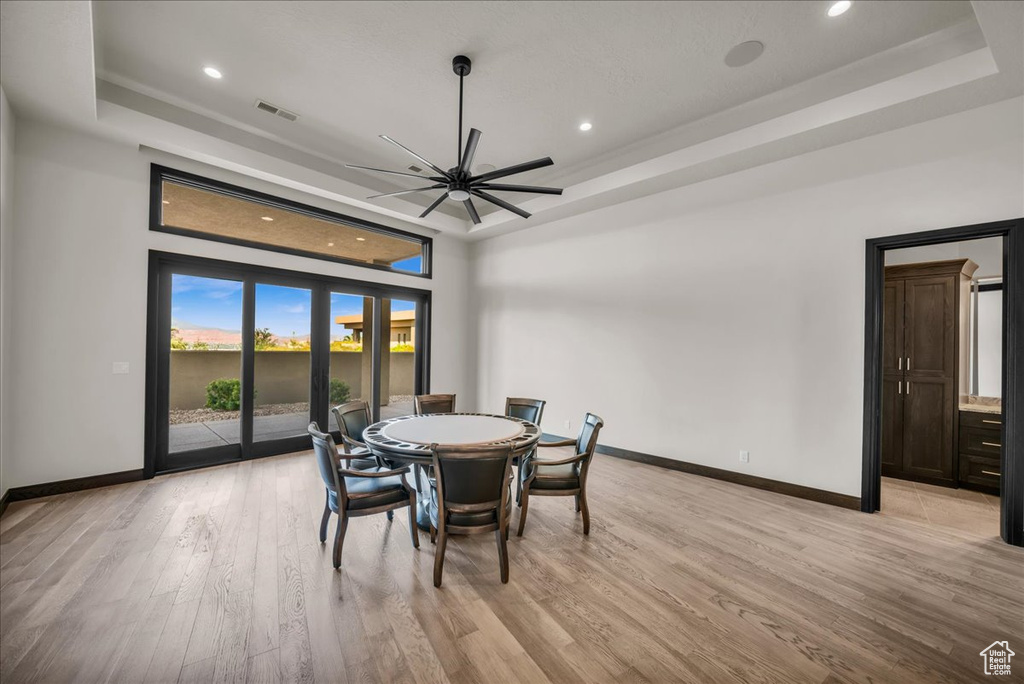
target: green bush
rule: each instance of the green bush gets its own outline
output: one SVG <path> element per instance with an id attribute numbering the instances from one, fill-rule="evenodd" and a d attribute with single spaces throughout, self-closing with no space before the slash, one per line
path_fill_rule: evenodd
<path id="1" fill-rule="evenodd" d="M 240 405 L 240 380 L 236 378 L 232 379 L 226 378 L 222 378 L 211 381 L 206 388 L 206 407 L 215 410 L 238 410 Z"/>
<path id="2" fill-rule="evenodd" d="M 341 380 L 333 377 L 330 381 L 330 401 L 332 405 L 337 405 L 348 401 L 350 397 L 350 388 L 348 384 Z"/>

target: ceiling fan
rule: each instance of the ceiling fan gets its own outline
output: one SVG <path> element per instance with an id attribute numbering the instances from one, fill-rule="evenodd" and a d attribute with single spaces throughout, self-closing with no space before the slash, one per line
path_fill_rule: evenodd
<path id="1" fill-rule="evenodd" d="M 442 203 L 446 198 L 463 203 L 474 224 L 479 224 L 481 220 L 472 200 L 473 195 L 527 219 L 531 214 L 492 194 L 491 191 L 497 191 L 560 195 L 563 189 L 546 187 L 504 184 L 490 182 L 512 175 L 552 165 L 553 161 L 548 157 L 474 175 L 470 171 L 481 134 L 480 130 L 471 127 L 464 151 L 462 145 L 463 96 L 463 79 L 471 71 L 471 59 L 460 54 L 452 60 L 453 72 L 459 76 L 458 165 L 445 171 L 386 135 L 380 135 L 382 139 L 406 152 L 438 175 L 432 176 L 346 164 L 348 168 L 433 181 L 433 185 L 414 189 L 373 195 L 367 199 L 402 195 L 440 189 L 445 190 L 419 217 L 424 218 Z"/>

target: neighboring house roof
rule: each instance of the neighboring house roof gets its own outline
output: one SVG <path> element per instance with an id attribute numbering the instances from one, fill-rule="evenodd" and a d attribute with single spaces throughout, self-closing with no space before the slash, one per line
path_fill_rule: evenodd
<path id="1" fill-rule="evenodd" d="M 354 315 L 336 316 L 334 320 L 335 323 L 351 329 L 353 324 L 361 326 L 363 322 L 363 318 L 362 314 L 352 314 Z M 391 318 L 392 323 L 399 322 L 407 322 L 414 323 L 416 314 L 415 310 L 408 310 L 404 311 L 392 311 Z"/>

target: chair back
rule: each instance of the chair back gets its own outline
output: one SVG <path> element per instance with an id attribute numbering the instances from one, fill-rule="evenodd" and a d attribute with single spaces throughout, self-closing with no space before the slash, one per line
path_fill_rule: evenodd
<path id="1" fill-rule="evenodd" d="M 321 432 L 316 422 L 311 422 L 307 430 L 312 439 L 314 452 L 322 479 L 326 488 L 330 491 L 338 494 L 344 486 L 338 472 L 337 448 L 332 437 L 328 434 Z"/>
<path id="2" fill-rule="evenodd" d="M 435 444 L 431 446 L 438 498 L 439 521 L 444 520 L 444 512 L 484 512 L 493 509 L 497 512 L 503 511 L 507 505 L 508 487 L 510 479 L 512 459 L 512 445 L 508 441 L 497 445 L 445 446 Z M 499 521 L 497 515 L 491 522 Z"/>
<path id="3" fill-rule="evenodd" d="M 414 400 L 415 415 L 420 415 L 438 413 L 455 413 L 455 408 L 456 394 L 429 394 L 427 395 L 415 395 Z"/>
<path id="4" fill-rule="evenodd" d="M 341 433 L 351 439 L 362 442 L 364 430 L 370 425 L 371 418 L 369 404 L 361 400 L 355 400 L 336 406 L 331 409 Z M 349 445 L 343 441 L 343 447 L 345 454 L 350 453 Z"/>
<path id="5" fill-rule="evenodd" d="M 523 398 L 510 397 L 506 399 L 505 414 L 506 416 L 518 418 L 539 425 L 541 421 L 543 412 L 546 402 L 542 400 Z"/>
<path id="6" fill-rule="evenodd" d="M 604 425 L 603 419 L 594 414 L 587 413 L 585 417 L 578 436 L 576 446 L 576 454 L 584 453 L 588 455 L 581 462 L 581 468 L 586 468 L 591 460 L 596 449 L 599 431 Z"/>

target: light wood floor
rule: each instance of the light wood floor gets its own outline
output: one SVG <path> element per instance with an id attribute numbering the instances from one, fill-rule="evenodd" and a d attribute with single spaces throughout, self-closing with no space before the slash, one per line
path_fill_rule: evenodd
<path id="1" fill-rule="evenodd" d="M 985 537 L 999 536 L 1000 527 L 1000 497 L 973 490 L 961 488 L 956 489 L 891 478 L 882 478 L 880 514 L 917 522 L 927 523 L 937 528 L 950 528 Z"/>
<path id="2" fill-rule="evenodd" d="M 533 499 L 525 537 L 510 541 L 511 581 L 500 585 L 492 535 L 451 539 L 442 589 L 431 586 L 433 548 L 423 533 L 420 551 L 412 550 L 403 514 L 389 525 L 383 515 L 351 521 L 341 573 L 331 568 L 330 551 L 316 540 L 323 491 L 309 454 L 256 461 L 13 505 L 0 521 L 0 681 L 11 682 L 175 681 L 462 682 L 584 683 L 599 682 L 985 682 L 979 650 L 998 639 L 1024 649 L 1024 550 L 969 533 L 886 516 L 872 516 L 721 482 L 598 456 L 591 479 L 592 535 L 585 539 L 570 499 Z"/>

